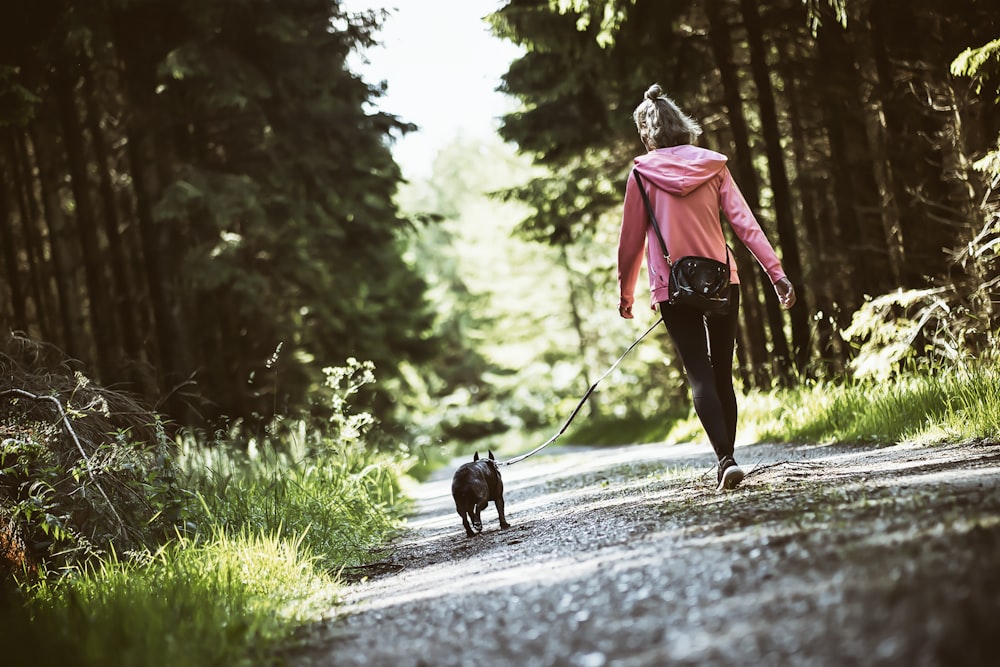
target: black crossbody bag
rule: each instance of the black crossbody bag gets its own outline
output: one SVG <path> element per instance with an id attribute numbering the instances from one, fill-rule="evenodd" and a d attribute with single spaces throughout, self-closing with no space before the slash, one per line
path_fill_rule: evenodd
<path id="1" fill-rule="evenodd" d="M 633 171 L 651 223 L 661 246 L 663 256 L 668 265 L 670 282 L 667 302 L 672 305 L 687 305 L 710 315 L 722 315 L 728 312 L 730 305 L 730 288 L 729 248 L 726 244 L 726 263 L 709 258 L 697 256 L 685 256 L 675 261 L 671 259 L 656 219 L 642 180 L 637 170 Z"/>

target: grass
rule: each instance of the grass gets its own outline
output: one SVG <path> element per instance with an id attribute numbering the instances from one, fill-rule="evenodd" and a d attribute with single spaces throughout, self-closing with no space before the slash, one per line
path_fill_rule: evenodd
<path id="1" fill-rule="evenodd" d="M 381 452 L 364 441 L 374 421 L 368 413 L 354 412 L 348 399 L 373 378 L 371 364 L 349 359 L 346 367 L 323 369 L 328 381 L 317 390 L 311 419 L 278 418 L 257 432 L 235 425 L 216 434 L 215 442 L 186 441 L 178 453 L 165 435 L 116 423 L 117 412 L 102 410 L 103 420 L 90 423 L 90 441 L 101 447 L 111 430 L 120 449 L 145 453 L 145 457 L 117 458 L 102 479 L 121 468 L 134 483 L 117 494 L 148 512 L 127 515 L 130 532 L 145 535 L 154 524 L 155 538 L 118 543 L 106 538 L 106 521 L 90 532 L 73 531 L 73 549 L 87 555 L 73 560 L 58 558 L 67 549 L 50 541 L 36 573 L 29 549 L 39 550 L 39 537 L 53 532 L 49 523 L 89 516 L 92 506 L 69 501 L 91 497 L 92 488 L 72 485 L 59 500 L 36 506 L 37 493 L 22 499 L 21 487 L 42 488 L 39 479 L 76 480 L 76 473 L 41 462 L 34 466 L 20 465 L 28 454 L 48 452 L 55 440 L 35 438 L 27 418 L 5 420 L 3 432 L 17 435 L 4 440 L 0 476 L 7 478 L 6 505 L 0 508 L 0 554 L 26 566 L 23 576 L 0 578 L 0 644 L 5 647 L 4 664 L 134 666 L 144 667 L 278 664 L 281 653 L 302 629 L 328 615 L 336 603 L 338 575 L 343 568 L 375 559 L 408 505 L 399 498 L 403 455 Z M 10 521 L 17 516 L 7 505 L 45 515 L 47 531 L 29 533 Z M 156 415 L 144 411 L 132 421 L 158 423 Z M 80 379 L 67 390 L 73 396 L 90 385 Z M 146 433 L 131 443 L 128 433 Z M 149 451 L 149 439 L 162 448 Z"/>
<path id="2" fill-rule="evenodd" d="M 405 504 L 397 502 L 401 464 L 396 457 L 366 450 L 361 443 L 288 442 L 263 454 L 248 455 L 224 448 L 189 445 L 184 453 L 185 484 L 192 499 L 182 517 L 187 530 L 157 550 L 101 559 L 58 576 L 52 575 L 4 594 L 5 609 L 0 610 L 0 638 L 13 664 L 54 664 L 143 666 L 261 665 L 280 662 L 277 650 L 287 646 L 302 628 L 322 619 L 336 606 L 339 569 L 375 558 L 388 535 L 396 529 Z"/>
<path id="3" fill-rule="evenodd" d="M 275 650 L 289 640 L 298 626 L 322 617 L 335 604 L 336 580 L 319 570 L 302 542 L 244 532 L 233 535 L 220 531 L 213 539 L 197 543 L 181 538 L 143 559 L 104 561 L 82 569 L 57 582 L 44 580 L 28 591 L 27 622 L 21 627 L 7 627 L 6 655 L 17 664 L 132 665 L 145 666 L 265 664 L 275 657 Z"/>
<path id="4" fill-rule="evenodd" d="M 815 383 L 792 390 L 766 393 L 755 392 L 745 397 L 740 416 L 743 438 L 755 441 L 804 442 L 863 442 L 881 444 L 909 441 L 929 443 L 995 440 L 1000 437 L 1000 367 L 978 365 L 962 369 L 906 375 L 887 382 L 854 381 L 837 384 Z"/>
<path id="5" fill-rule="evenodd" d="M 753 391 L 739 397 L 740 405 L 738 442 L 851 443 L 888 444 L 905 441 L 925 443 L 987 441 L 1000 440 L 1000 366 L 994 364 L 945 369 L 932 369 L 900 376 L 884 382 L 854 380 L 813 382 L 794 388 L 767 392 Z M 567 442 L 593 445 L 653 442 L 682 442 L 706 438 L 694 411 L 678 412 L 675 407 L 670 413 L 649 418 L 633 417 L 624 422 L 610 419 L 583 423 L 564 437 Z"/>
<path id="6" fill-rule="evenodd" d="M 198 492 L 200 509 L 193 518 L 197 527 L 224 525 L 227 529 L 280 536 L 288 540 L 300 539 L 316 556 L 318 566 L 331 572 L 346 565 L 361 564 L 372 558 L 377 548 L 396 527 L 407 505 L 398 492 L 403 462 L 389 455 L 373 453 L 360 443 L 343 444 L 321 443 L 322 449 L 309 448 L 301 441 L 286 442 L 279 454 L 272 449 L 250 457 L 235 457 L 225 451 L 189 448 L 186 457 L 191 476 L 188 486 Z"/>
<path id="7" fill-rule="evenodd" d="M 580 422 L 564 436 L 566 442 L 582 443 L 594 445 L 618 445 L 634 443 L 638 444 L 664 441 L 665 433 L 675 425 L 685 420 L 688 415 L 687 406 L 675 406 L 668 413 L 649 416 L 636 415 L 625 420 L 609 416 L 588 420 L 584 417 Z"/>

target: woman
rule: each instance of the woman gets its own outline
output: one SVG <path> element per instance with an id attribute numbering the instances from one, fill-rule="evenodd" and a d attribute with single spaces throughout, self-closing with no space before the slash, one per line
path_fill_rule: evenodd
<path id="1" fill-rule="evenodd" d="M 702 256 L 726 262 L 728 255 L 720 221 L 720 208 L 735 232 L 765 270 L 773 284 L 782 306 L 787 309 L 795 304 L 795 292 L 779 260 L 729 172 L 724 155 L 692 145 L 702 129 L 654 84 L 647 90 L 644 101 L 634 110 L 634 120 L 640 137 L 648 152 L 634 159 L 634 170 L 640 174 L 671 257 Z M 737 403 L 733 384 L 732 363 L 738 319 L 739 277 L 734 260 L 729 258 L 731 272 L 730 307 L 726 315 L 708 316 L 689 306 L 668 304 L 669 270 L 653 230 L 635 176 L 630 172 L 626 187 L 618 252 L 619 311 L 622 318 L 631 319 L 635 288 L 645 247 L 653 309 L 659 308 L 669 334 L 679 354 L 689 381 L 695 409 L 718 458 L 718 490 L 735 488 L 745 476 L 733 457 L 737 422 Z"/>

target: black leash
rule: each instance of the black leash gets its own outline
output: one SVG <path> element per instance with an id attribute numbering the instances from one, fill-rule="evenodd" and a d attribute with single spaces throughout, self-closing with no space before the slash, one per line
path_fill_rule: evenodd
<path id="1" fill-rule="evenodd" d="M 551 444 L 563 434 L 601 381 L 605 379 L 638 344 L 662 322 L 662 315 L 655 323 L 632 343 L 601 377 L 592 384 L 567 420 L 556 434 L 542 445 L 526 453 L 497 464 L 503 466 L 513 465 L 535 454 Z"/>

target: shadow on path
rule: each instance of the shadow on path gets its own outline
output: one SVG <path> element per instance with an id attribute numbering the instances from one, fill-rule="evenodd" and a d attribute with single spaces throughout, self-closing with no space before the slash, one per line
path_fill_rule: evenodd
<path id="1" fill-rule="evenodd" d="M 613 448 L 555 450 L 503 469 L 510 530 L 500 531 L 492 503 L 484 513 L 484 533 L 467 539 L 450 497 L 451 467 L 420 486 L 414 515 L 388 559 L 367 569 L 368 578 L 348 586 L 342 615 L 327 624 L 309 650 L 296 657 L 303 664 L 421 666 L 606 666 L 793 664 L 798 665 L 993 665 L 992 638 L 1000 627 L 1000 445 L 857 447 L 754 445 L 737 449 L 737 457 L 749 474 L 737 491 L 716 493 L 713 458 L 706 445 L 645 445 Z"/>

